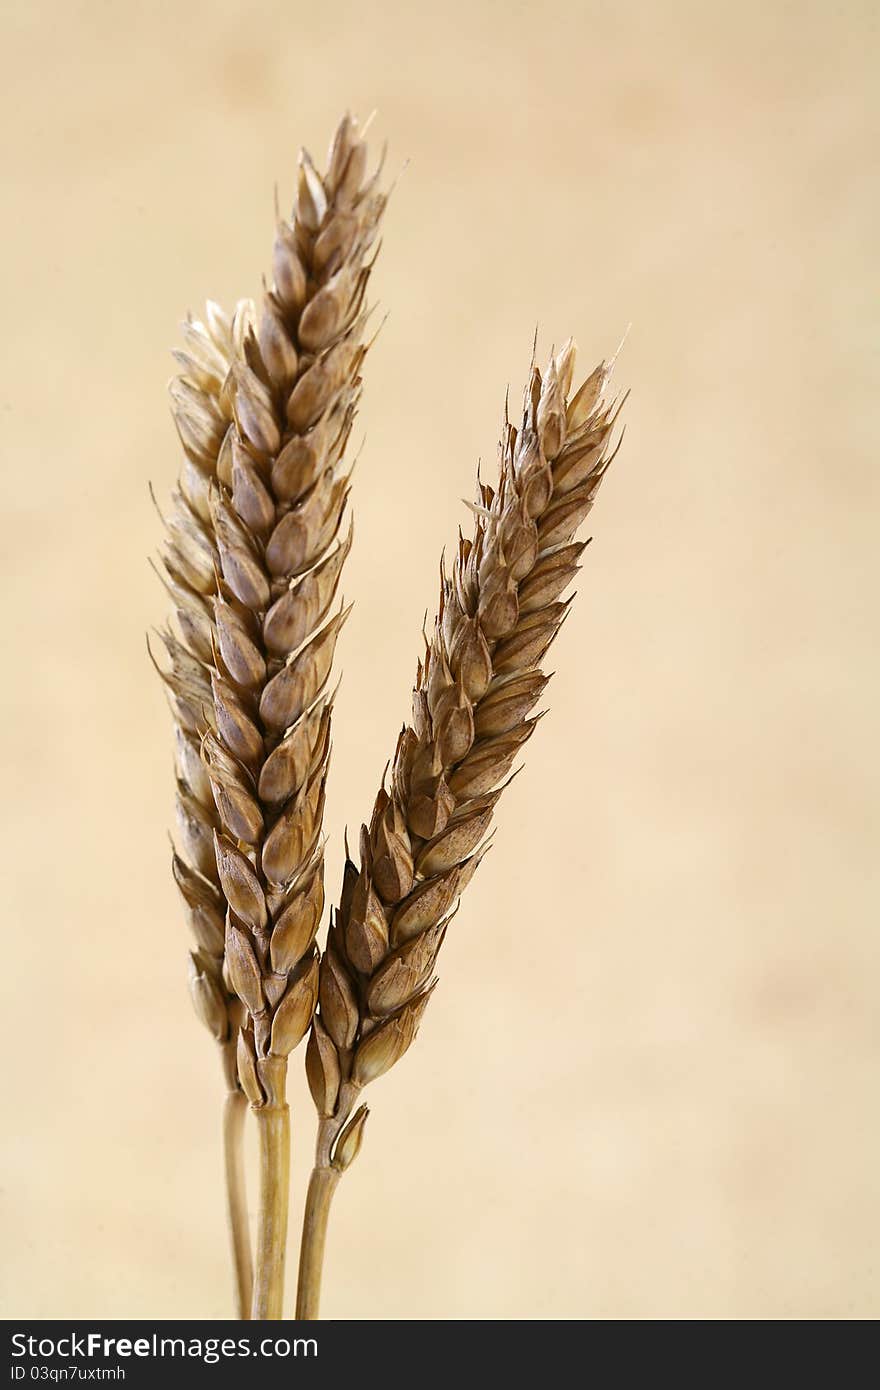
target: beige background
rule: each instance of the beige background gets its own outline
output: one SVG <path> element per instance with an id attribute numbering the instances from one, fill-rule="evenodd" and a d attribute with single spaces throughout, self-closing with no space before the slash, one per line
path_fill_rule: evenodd
<path id="1" fill-rule="evenodd" d="M 374 131 L 407 170 L 394 196 L 373 291 L 390 316 L 369 365 L 356 493 L 357 541 L 343 587 L 358 603 L 344 636 L 328 818 L 330 890 L 338 883 L 343 828 L 366 814 L 403 713 L 441 546 L 454 536 L 478 455 L 491 462 L 506 383 L 520 391 L 536 323 L 543 349 L 574 332 L 587 370 L 633 325 L 617 374 L 632 389 L 626 443 L 596 507 L 579 600 L 554 653 L 550 712 L 498 817 L 497 845 L 464 901 L 416 1050 L 373 1090 L 369 1142 L 337 1197 L 324 1310 L 335 1317 L 862 1317 L 880 1314 L 880 1029 L 878 1025 L 877 278 L 875 272 L 878 18 L 872 3 L 447 3 L 4 4 L 3 508 L 3 722 L 4 1316 L 219 1316 L 230 1311 L 217 1139 L 218 1066 L 185 994 L 184 931 L 169 878 L 170 720 L 146 659 L 143 633 L 165 610 L 145 557 L 160 540 L 146 481 L 166 497 L 179 459 L 164 392 L 178 319 L 206 298 L 256 292 L 271 249 L 273 183 L 290 200 L 297 144 L 322 152 L 341 108 L 379 109 Z M 297 1211 L 314 1125 L 295 1063 Z"/>

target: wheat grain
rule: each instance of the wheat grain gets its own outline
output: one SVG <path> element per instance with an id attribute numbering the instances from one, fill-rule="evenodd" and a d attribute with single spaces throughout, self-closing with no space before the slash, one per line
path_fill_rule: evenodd
<path id="1" fill-rule="evenodd" d="M 547 682 L 539 666 L 569 607 L 560 597 L 576 573 L 585 543 L 573 540 L 611 460 L 609 445 L 617 408 L 604 402 L 611 363 L 602 363 L 569 399 L 575 352 L 570 343 L 550 363 L 544 376 L 532 367 L 520 430 L 505 421 L 498 486 L 479 486 L 473 539 L 461 539 L 451 575 L 441 566 L 440 606 L 434 630 L 417 672 L 412 718 L 399 737 L 387 791 L 384 784 L 360 839 L 360 863 L 346 862 L 341 899 L 320 968 L 320 1011 L 315 1017 L 307 1051 L 307 1073 L 320 1118 L 316 1164 L 310 1185 L 301 1256 L 298 1317 L 316 1318 L 325 1227 L 333 1190 L 360 1147 L 367 1113 L 363 1105 L 349 1118 L 362 1089 L 394 1065 L 411 1045 L 433 988 L 433 966 L 459 898 L 479 864 L 502 781 L 537 724 L 532 712 Z"/>
<path id="2" fill-rule="evenodd" d="M 364 299 L 375 237 L 385 199 L 366 172 L 367 150 L 356 123 L 347 116 L 338 128 L 323 177 L 303 152 L 293 218 L 279 226 L 274 249 L 274 285 L 264 296 L 259 330 L 246 332 L 220 396 L 234 419 L 217 461 L 217 484 L 206 496 L 219 561 L 210 695 L 214 726 L 203 738 L 200 752 L 220 824 L 210 848 L 203 819 L 193 839 L 201 863 L 215 854 L 219 885 L 226 902 L 224 977 L 248 1012 L 238 1034 L 239 1081 L 260 1120 L 266 1200 L 262 1203 L 253 1316 L 279 1318 L 287 1186 L 276 1178 L 286 1141 L 286 1058 L 308 1031 L 318 992 L 318 960 L 314 942 L 323 907 L 323 849 L 321 833 L 332 699 L 327 687 L 335 644 L 348 610 L 329 615 L 352 536 L 342 528 L 350 481 L 341 464 L 357 404 L 364 347 Z"/>

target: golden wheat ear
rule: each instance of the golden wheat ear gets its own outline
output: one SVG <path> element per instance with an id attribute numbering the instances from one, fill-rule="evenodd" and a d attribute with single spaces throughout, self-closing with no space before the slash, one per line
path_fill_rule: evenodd
<path id="1" fill-rule="evenodd" d="M 213 726 L 210 675 L 216 640 L 213 597 L 219 562 L 209 500 L 232 417 L 223 401 L 223 383 L 253 321 L 254 309 L 251 301 L 241 301 L 230 321 L 215 303 L 208 304 L 204 322 L 188 319 L 183 327 L 184 347 L 173 352 L 181 371 L 170 383 L 172 411 L 186 458 L 173 493 L 162 555 L 163 581 L 171 600 L 172 626 L 160 633 L 165 659 L 160 669 L 170 702 L 175 728 L 176 816 L 179 851 L 173 855 L 173 872 L 198 949 L 192 956 L 191 987 L 197 1012 L 229 1056 L 228 1042 L 233 1041 L 232 1064 L 227 1070 L 230 1089 L 237 1089 L 234 1055 L 237 1003 L 222 978 L 224 903 L 211 840 L 219 820 L 201 749 Z"/>
<path id="2" fill-rule="evenodd" d="M 252 1268 L 242 1153 L 242 1134 L 247 1102 L 238 1082 L 236 1062 L 237 1031 L 243 1015 L 241 1004 L 224 979 L 224 929 L 226 906 L 213 853 L 212 836 L 220 823 L 210 782 L 203 763 L 202 748 L 214 725 L 210 675 L 216 640 L 213 597 L 219 561 L 210 510 L 210 494 L 216 483 L 219 460 L 233 419 L 223 396 L 223 385 L 255 317 L 252 303 L 241 300 L 230 320 L 214 302 L 207 305 L 204 321 L 188 318 L 183 326 L 183 346 L 173 354 L 180 371 L 170 384 L 172 412 L 185 457 L 164 523 L 166 534 L 159 574 L 171 600 L 171 625 L 160 633 L 165 660 L 157 664 L 166 688 L 174 722 L 175 748 L 177 849 L 172 856 L 172 869 L 196 946 L 190 953 L 189 984 L 196 1012 L 219 1045 L 227 1091 L 223 1123 L 228 1212 L 239 1317 L 247 1316 L 251 1301 Z"/>
<path id="3" fill-rule="evenodd" d="M 330 745 L 331 694 L 328 685 L 335 645 L 348 610 L 330 614 L 351 538 L 345 519 L 350 479 L 342 462 L 358 400 L 366 318 L 364 300 L 384 198 L 367 167 L 367 149 L 356 121 L 346 116 L 336 132 L 324 175 L 303 152 L 293 216 L 278 226 L 273 255 L 274 282 L 264 295 L 259 324 L 245 333 L 220 390 L 220 403 L 232 422 L 218 455 L 215 483 L 206 490 L 207 523 L 216 547 L 208 701 L 212 725 L 201 743 L 201 757 L 216 814 L 210 825 L 217 883 L 225 908 L 223 981 L 246 1011 L 237 1036 L 238 1078 L 259 1120 L 263 1178 L 252 1317 L 280 1318 L 286 1221 L 289 1124 L 285 1097 L 287 1058 L 308 1031 L 318 992 L 317 932 L 324 904 L 322 821 Z"/>
<path id="4" fill-rule="evenodd" d="M 560 597 L 576 574 L 585 543 L 574 540 L 614 454 L 609 446 L 618 408 L 604 400 L 611 364 L 603 362 L 573 394 L 574 345 L 568 343 L 542 374 L 532 367 L 519 429 L 505 421 L 497 487 L 479 484 L 473 537 L 462 539 L 449 577 L 441 564 L 440 602 L 434 629 L 417 672 L 411 722 L 401 731 L 388 785 L 380 790 L 369 826 L 362 827 L 359 864 L 347 861 L 340 901 L 320 967 L 319 1005 L 307 1051 L 307 1074 L 320 1119 L 316 1163 L 309 1188 L 301 1254 L 297 1317 L 317 1318 L 325 1230 L 333 1190 L 361 1147 L 367 1111 L 356 1107 L 362 1089 L 396 1063 L 412 1044 L 433 988 L 436 959 L 459 898 L 479 864 L 495 806 L 514 761 L 539 720 L 531 714 L 548 680 L 539 665 L 565 618 L 569 604 Z"/>

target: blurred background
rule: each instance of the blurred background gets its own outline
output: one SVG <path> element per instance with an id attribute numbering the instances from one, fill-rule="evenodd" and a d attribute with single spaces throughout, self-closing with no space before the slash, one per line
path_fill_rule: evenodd
<path id="1" fill-rule="evenodd" d="M 598 500 L 576 606 L 554 650 L 548 714 L 499 813 L 495 847 L 464 899 L 417 1046 L 372 1092 L 368 1141 L 336 1198 L 323 1311 L 336 1318 L 849 1318 L 880 1314 L 878 715 L 877 7 L 869 3 L 491 3 L 123 3 L 6 3 L 2 11 L 4 60 L 3 609 L 4 1088 L 2 1313 L 7 1317 L 215 1317 L 232 1315 L 221 1193 L 218 1059 L 187 998 L 185 929 L 170 878 L 171 724 L 143 639 L 167 607 L 146 560 L 161 539 L 147 484 L 165 501 L 180 459 L 165 392 L 179 320 L 206 300 L 256 294 L 271 257 L 274 185 L 289 205 L 300 142 L 321 158 L 343 108 L 369 113 L 397 183 L 372 292 L 389 316 L 367 367 L 355 496 L 356 540 L 342 588 L 357 604 L 343 637 L 328 810 L 328 897 L 336 897 L 344 830 L 366 816 L 406 709 L 425 609 L 434 610 L 440 549 L 454 538 L 480 456 L 491 471 L 506 386 L 521 391 L 536 325 L 541 355 L 574 333 L 585 373 L 631 330 L 615 378 L 631 389 L 624 446 Z M 293 1061 L 295 1172 L 291 1257 L 315 1128 L 298 1052 Z"/>

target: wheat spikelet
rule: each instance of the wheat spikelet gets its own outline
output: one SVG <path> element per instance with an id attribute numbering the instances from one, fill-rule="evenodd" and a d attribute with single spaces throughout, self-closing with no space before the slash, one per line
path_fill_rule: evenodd
<path id="1" fill-rule="evenodd" d="M 340 466 L 359 394 L 369 253 L 385 201 L 366 171 L 367 149 L 354 120 L 345 118 L 337 131 L 323 178 L 303 152 L 293 219 L 279 226 L 274 249 L 274 284 L 265 296 L 258 332 L 245 333 L 241 359 L 233 362 L 223 394 L 235 421 L 218 463 L 218 486 L 208 498 L 218 553 L 220 577 L 214 608 L 216 631 L 211 690 L 215 726 L 203 740 L 203 760 L 221 825 L 213 841 L 220 886 L 228 905 L 225 928 L 225 977 L 248 1011 L 249 1023 L 239 1032 L 238 1055 L 240 1081 L 254 1108 L 283 1102 L 285 1059 L 308 1030 L 317 995 L 317 960 L 314 941 L 323 906 L 323 848 L 320 841 L 332 698 L 326 691 L 335 642 L 347 612 L 328 617 L 352 536 L 342 528 L 350 480 Z"/>
<path id="2" fill-rule="evenodd" d="M 441 567 L 440 607 L 433 632 L 417 671 L 412 719 L 399 736 L 388 787 L 380 789 L 369 826 L 361 828 L 359 865 L 347 861 L 341 898 L 320 969 L 320 1003 L 307 1048 L 307 1073 L 321 1121 L 301 1265 L 298 1317 L 316 1317 L 322 1222 L 339 1173 L 349 1166 L 360 1147 L 367 1111 L 363 1105 L 348 1119 L 362 1089 L 396 1063 L 412 1043 L 433 987 L 433 966 L 459 898 L 479 864 L 502 781 L 538 722 L 531 714 L 547 682 L 539 664 L 564 620 L 568 605 L 560 597 L 576 573 L 585 543 L 574 540 L 611 460 L 609 445 L 616 411 L 603 400 L 611 365 L 603 362 L 569 400 L 574 360 L 573 344 L 567 344 L 542 375 L 533 367 L 518 431 L 505 421 L 498 486 L 480 485 L 472 540 L 461 537 L 451 576 Z"/>

